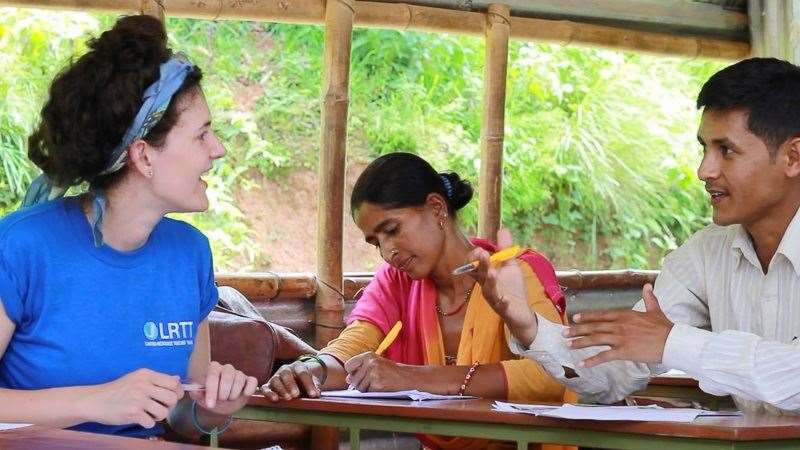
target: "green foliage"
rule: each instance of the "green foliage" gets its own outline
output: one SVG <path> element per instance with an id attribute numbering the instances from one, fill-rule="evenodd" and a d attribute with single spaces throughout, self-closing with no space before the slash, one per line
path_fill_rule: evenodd
<path id="1" fill-rule="evenodd" d="M 27 186 L 36 172 L 27 159 L 27 137 L 35 125 L 38 115 L 38 110 L 45 99 L 47 86 L 61 64 L 75 52 L 82 50 L 82 42 L 75 38 L 98 28 L 97 20 L 87 15 L 71 14 L 63 16 L 55 12 L 39 12 L 35 14 L 13 8 L 0 8 L 0 215 L 16 208 Z"/>
<path id="2" fill-rule="evenodd" d="M 721 64 L 582 48 L 513 42 L 510 49 L 506 122 L 503 220 L 521 240 L 551 255 L 559 267 L 597 268 L 615 266 L 654 267 L 667 252 L 707 222 L 709 205 L 693 171 L 699 160 L 694 139 L 697 116 L 692 101 L 702 82 Z M 205 92 L 214 115 L 215 128 L 229 151 L 209 176 L 210 211 L 205 214 L 185 216 L 210 236 L 219 267 L 253 268 L 265 257 L 254 247 L 246 220 L 236 203 L 236 189 L 246 187 L 251 169 L 277 179 L 296 169 L 316 167 L 320 129 L 320 104 L 324 33 L 320 27 L 291 25 L 168 19 L 171 43 L 203 68 Z M 454 171 L 476 183 L 479 169 L 484 45 L 480 38 L 377 30 L 357 30 L 353 33 L 349 117 L 349 163 L 362 163 L 384 153 L 403 150 L 419 153 L 441 171 Z M 25 158 L 25 139 L 38 115 L 49 81 L 72 53 L 84 51 L 86 34 L 110 27 L 116 17 L 19 10 L 0 9 L 0 133 L 0 212 L 14 208 L 34 171 Z M 468 230 L 476 227 L 476 201 L 459 214 Z"/>

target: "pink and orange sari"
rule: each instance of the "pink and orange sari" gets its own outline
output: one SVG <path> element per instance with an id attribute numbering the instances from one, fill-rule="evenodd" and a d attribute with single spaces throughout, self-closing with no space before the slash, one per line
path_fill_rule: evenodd
<path id="1" fill-rule="evenodd" d="M 435 284 L 429 279 L 415 280 L 388 265 L 384 265 L 378 271 L 347 320 L 348 324 L 358 320 L 374 323 L 385 335 L 399 319 L 404 325 L 401 333 L 385 354 L 387 358 L 400 363 L 416 365 L 445 365 L 443 340 L 435 307 L 438 294 Z M 463 325 L 457 356 L 456 365 L 468 366 L 475 362 L 490 364 L 513 358 L 506 341 L 505 328 L 503 322 L 485 300 L 477 284 L 471 295 Z M 504 444 L 481 439 L 424 435 L 419 437 L 427 447 L 445 450 L 470 450 L 503 448 Z M 541 309 L 541 298 L 531 298 L 546 295 L 533 270 L 527 270 L 526 282 L 531 306 L 536 301 Z M 563 315 L 563 297 L 554 297 L 552 314 L 547 314 L 551 320 L 560 320 Z M 473 239 L 473 243 L 494 252 L 494 246 L 487 241 Z M 567 401 L 574 401 L 574 394 L 567 391 L 561 395 Z M 562 449 L 566 447 L 544 444 L 543 449 L 551 450 Z M 526 253 L 519 258 L 531 265 L 531 253 Z M 553 398 L 553 392 L 543 393 L 543 398 Z M 532 254 L 541 259 L 540 255 Z"/>

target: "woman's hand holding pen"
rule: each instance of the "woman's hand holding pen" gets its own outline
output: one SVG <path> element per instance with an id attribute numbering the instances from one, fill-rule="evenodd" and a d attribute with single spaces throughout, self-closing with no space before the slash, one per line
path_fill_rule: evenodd
<path id="1" fill-rule="evenodd" d="M 478 267 L 468 274 L 481 286 L 481 290 L 485 299 L 504 321 L 510 330 L 523 346 L 528 347 L 536 337 L 538 326 L 537 318 L 528 305 L 527 296 L 522 270 L 517 259 L 509 259 L 498 265 L 490 263 L 490 253 L 483 249 L 477 248 L 469 254 L 469 259 L 478 261 Z M 507 248 L 513 246 L 513 240 L 511 234 L 507 230 L 501 229 L 498 233 L 497 243 L 499 248 Z"/>
<path id="2" fill-rule="evenodd" d="M 383 392 L 416 389 L 423 385 L 423 380 L 416 379 L 413 372 L 408 365 L 397 363 L 389 359 L 381 357 L 374 352 L 365 352 L 349 359 L 344 366 L 345 370 L 348 374 L 346 380 L 349 385 L 362 392 Z"/>
<path id="3" fill-rule="evenodd" d="M 135 423 L 147 428 L 152 428 L 157 422 L 166 418 L 184 394 L 179 377 L 165 374 L 146 369 L 140 369 L 107 383 L 87 387 L 89 394 L 85 396 L 83 400 L 87 404 L 78 406 L 79 410 L 87 412 L 86 420 L 112 425 L 119 425 Z"/>

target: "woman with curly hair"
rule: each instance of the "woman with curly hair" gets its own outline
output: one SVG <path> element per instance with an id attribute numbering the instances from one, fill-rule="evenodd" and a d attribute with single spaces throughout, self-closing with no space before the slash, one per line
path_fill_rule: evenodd
<path id="1" fill-rule="evenodd" d="M 164 24 L 149 16 L 132 16 L 119 19 L 113 28 L 90 42 L 89 51 L 63 70 L 53 81 L 41 115 L 41 122 L 29 140 L 29 157 L 44 173 L 30 188 L 22 209 L 0 220 L 0 400 L 0 422 L 23 422 L 138 437 L 157 436 L 165 431 L 160 422 L 167 418 L 175 430 L 187 435 L 222 427 L 256 389 L 256 380 L 231 367 L 211 361 L 207 316 L 218 300 L 208 239 L 185 222 L 164 217 L 167 213 L 204 211 L 209 207 L 203 176 L 226 151 L 211 128 L 211 116 L 200 85 L 201 69 L 168 48 Z M 62 198 L 69 186 L 88 184 L 87 194 Z M 182 383 L 191 382 L 201 386 L 186 397 Z"/>

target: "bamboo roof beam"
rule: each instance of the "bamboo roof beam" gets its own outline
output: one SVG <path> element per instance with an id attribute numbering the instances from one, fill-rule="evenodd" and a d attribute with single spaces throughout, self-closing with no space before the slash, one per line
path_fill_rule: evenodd
<path id="1" fill-rule="evenodd" d="M 501 2 L 509 7 L 512 16 L 556 20 L 566 20 L 663 33 L 700 35 L 725 39 L 747 41 L 748 17 L 745 12 L 725 6 L 697 1 L 679 0 L 507 0 Z M 384 2 L 413 4 L 423 6 L 446 8 L 477 12 L 486 12 L 490 4 L 499 2 L 491 0 L 377 0 Z"/>
<path id="2" fill-rule="evenodd" d="M 481 133 L 481 160 L 479 180 L 479 196 L 478 233 L 481 237 L 494 240 L 500 227 L 501 215 L 502 179 L 506 85 L 508 61 L 508 49 L 510 33 L 510 12 L 507 6 L 493 3 L 488 9 L 486 16 L 486 51 L 484 73 L 483 115 Z"/>
<path id="3" fill-rule="evenodd" d="M 617 28 L 609 26 L 558 20 L 510 17 L 511 38 L 526 41 L 542 41 L 563 44 L 577 44 L 650 53 L 738 60 L 750 56 L 750 45 L 745 42 L 715 38 L 660 33 Z M 232 19 L 305 24 L 323 24 L 325 15 L 325 0 L 263 0 L 259 1 L 187 0 L 161 0 L 169 16 L 208 19 Z M 355 17 L 354 26 L 406 30 L 457 33 L 478 36 L 485 35 L 484 13 L 411 5 L 399 3 L 386 3 L 371 1 L 358 1 L 354 3 Z M 0 0 L 0 6 L 8 6 L 132 13 L 141 12 L 141 0 Z"/>

